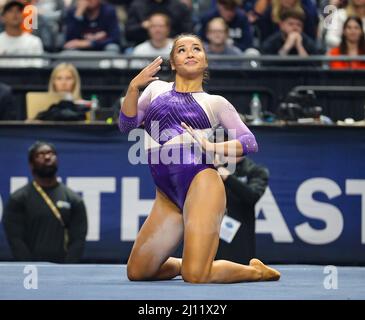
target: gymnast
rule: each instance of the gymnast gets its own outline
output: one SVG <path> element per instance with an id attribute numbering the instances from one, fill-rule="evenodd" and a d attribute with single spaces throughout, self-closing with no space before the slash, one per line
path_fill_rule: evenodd
<path id="1" fill-rule="evenodd" d="M 144 123 L 145 133 L 153 142 L 154 147 L 148 151 L 149 166 L 156 186 L 156 196 L 152 210 L 139 232 L 131 252 L 127 266 L 127 275 L 130 281 L 147 280 L 166 280 L 181 275 L 184 281 L 192 283 L 231 283 L 247 281 L 260 281 L 277 280 L 281 277 L 278 271 L 267 266 L 258 259 L 251 259 L 248 266 L 224 260 L 214 261 L 218 247 L 220 227 L 226 205 L 225 189 L 221 178 L 213 164 L 208 161 L 198 162 L 194 153 L 182 153 L 183 163 L 175 163 L 165 164 L 160 161 L 156 163 L 151 161 L 151 154 L 156 151 L 160 152 L 166 146 L 181 148 L 194 142 L 199 144 L 204 153 L 213 152 L 227 156 L 230 150 L 238 158 L 252 152 L 256 152 L 258 147 L 254 136 L 241 120 L 234 107 L 223 97 L 209 94 L 203 91 L 203 81 L 208 65 L 207 57 L 201 39 L 194 35 L 180 35 L 174 41 L 170 56 L 171 68 L 175 74 L 175 82 L 159 81 L 155 74 L 161 69 L 163 60 L 159 57 L 140 72 L 130 83 L 120 111 L 119 127 L 122 132 L 126 133 Z M 218 143 L 210 142 L 205 133 L 218 125 L 236 131 L 236 139 Z M 177 248 L 182 239 L 184 243 L 182 259 L 171 256 Z M 140 90 L 146 87 L 140 96 Z"/>

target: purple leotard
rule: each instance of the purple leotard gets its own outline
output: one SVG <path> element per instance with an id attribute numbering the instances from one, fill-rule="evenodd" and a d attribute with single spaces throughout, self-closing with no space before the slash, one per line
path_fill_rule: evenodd
<path id="1" fill-rule="evenodd" d="M 126 133 L 144 123 L 146 134 L 151 143 L 149 143 L 148 156 L 149 164 L 155 184 L 172 201 L 182 210 L 189 187 L 195 175 L 205 169 L 215 167 L 209 162 L 205 158 L 201 159 L 201 154 L 197 155 L 191 147 L 192 137 L 181 126 L 181 122 L 185 122 L 196 130 L 208 131 L 220 124 L 226 129 L 236 129 L 236 139 L 242 144 L 244 155 L 257 151 L 257 144 L 254 136 L 240 118 L 234 107 L 223 97 L 216 95 L 211 95 L 204 92 L 183 93 L 175 91 L 174 84 L 162 81 L 154 81 L 144 90 L 138 101 L 138 114 L 133 117 L 128 117 L 121 111 L 119 118 L 119 127 L 122 132 Z M 160 155 L 167 149 L 178 149 L 180 163 L 170 163 L 166 164 L 162 162 L 157 163 L 152 160 L 154 155 Z"/>

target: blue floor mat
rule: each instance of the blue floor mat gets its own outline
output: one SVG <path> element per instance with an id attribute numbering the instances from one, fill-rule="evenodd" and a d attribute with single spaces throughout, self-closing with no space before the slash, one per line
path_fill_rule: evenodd
<path id="1" fill-rule="evenodd" d="M 12 263 L 2 262 L 0 266 L 0 300 L 10 299 L 55 300 L 86 300 L 90 299 L 105 300 L 302 300 L 365 299 L 365 267 L 337 267 L 337 283 L 329 281 L 328 274 L 324 273 L 324 266 L 312 265 L 279 265 L 273 266 L 281 272 L 282 278 L 277 282 L 251 282 L 232 284 L 193 284 L 185 283 L 180 277 L 166 281 L 132 282 L 127 279 L 125 265 L 96 265 L 92 264 L 64 265 L 45 263 L 36 263 L 30 265 L 25 263 Z M 29 281 L 34 274 L 35 269 L 37 274 L 37 280 Z M 33 286 L 38 289 L 26 289 Z"/>

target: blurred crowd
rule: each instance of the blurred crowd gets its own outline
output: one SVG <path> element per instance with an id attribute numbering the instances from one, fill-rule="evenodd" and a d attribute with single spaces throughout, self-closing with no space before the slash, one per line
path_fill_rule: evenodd
<path id="1" fill-rule="evenodd" d="M 143 56 L 167 55 L 171 47 L 173 37 L 181 33 L 195 33 L 204 39 L 208 55 L 258 55 L 262 54 L 279 55 L 298 55 L 302 57 L 317 54 L 361 56 L 365 53 L 364 35 L 365 17 L 365 0 L 182 0 L 12 0 L 0 0 L 1 21 L 0 26 L 0 54 L 28 54 L 39 55 L 43 53 L 70 52 L 81 54 L 98 51 Z M 333 62 L 331 68 L 365 68 L 365 62 Z M 41 65 L 40 59 L 16 60 L 16 66 Z M 146 64 L 142 58 L 132 62 L 136 68 Z M 10 62 L 5 59 L 0 59 L 1 66 L 9 66 Z M 225 63 L 234 67 L 233 61 Z"/>
<path id="2" fill-rule="evenodd" d="M 279 56 L 274 65 L 307 64 L 319 65 L 304 59 L 311 55 L 348 56 L 346 61 L 333 59 L 326 65 L 334 69 L 365 69 L 365 60 L 361 61 L 365 53 L 365 0 L 182 0 L 0 0 L 0 67 L 44 67 L 46 59 L 43 54 L 52 53 L 60 54 L 49 80 L 49 89 L 46 97 L 40 97 L 37 93 L 26 99 L 27 119 L 50 120 L 88 120 L 93 99 L 83 100 L 81 96 L 81 80 L 76 67 L 70 63 L 63 63 L 62 54 L 69 54 L 83 58 L 88 55 L 116 55 L 123 54 L 130 57 L 130 67 L 140 69 L 149 63 L 148 57 L 168 57 L 175 36 L 182 33 L 195 33 L 203 39 L 208 57 L 226 56 L 230 59 L 210 59 L 208 67 L 228 69 L 245 66 L 253 67 L 261 65 L 254 58 L 260 55 Z M 25 118 L 16 114 L 16 104 L 11 87 L 4 83 L 0 83 L 0 120 L 12 120 Z M 281 59 L 286 56 L 300 56 L 302 62 Z M 88 67 L 91 63 L 86 58 L 85 62 Z M 119 98 L 115 105 L 119 111 Z"/>

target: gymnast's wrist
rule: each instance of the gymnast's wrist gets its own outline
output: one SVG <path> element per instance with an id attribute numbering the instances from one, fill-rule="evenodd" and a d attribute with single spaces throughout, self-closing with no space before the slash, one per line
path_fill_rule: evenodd
<path id="1" fill-rule="evenodd" d="M 128 91 L 131 92 L 135 92 L 139 93 L 139 89 L 140 90 L 138 86 L 133 83 L 130 83 L 129 88 L 128 86 Z"/>
<path id="2" fill-rule="evenodd" d="M 203 147 L 206 152 L 214 152 L 215 150 L 215 143 L 211 142 L 208 140 L 204 138 L 202 142 Z"/>

